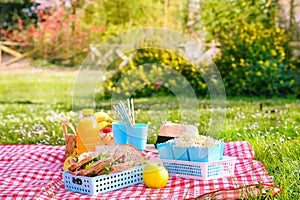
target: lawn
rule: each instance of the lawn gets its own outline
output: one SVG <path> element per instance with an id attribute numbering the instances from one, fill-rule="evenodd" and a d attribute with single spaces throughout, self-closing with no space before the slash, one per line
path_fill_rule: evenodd
<path id="1" fill-rule="evenodd" d="M 0 72 L 0 144 L 14 144 L 18 143 L 64 145 L 64 140 L 60 125 L 63 120 L 69 120 L 75 125 L 78 119 L 78 113 L 72 110 L 72 97 L 73 87 L 77 74 L 75 70 L 52 70 L 48 69 L 35 71 L 5 72 Z M 300 126 L 300 101 L 296 99 L 284 99 L 280 98 L 274 99 L 252 98 L 235 98 L 227 100 L 226 107 L 220 110 L 226 113 L 223 129 L 218 132 L 218 136 L 226 141 L 245 140 L 249 141 L 256 153 L 255 159 L 260 160 L 274 179 L 274 183 L 282 188 L 282 193 L 275 199 L 300 199 L 300 187 L 299 183 L 300 177 L 300 146 L 299 142 Z M 199 110 L 187 110 L 186 113 L 181 113 L 180 105 L 175 97 L 162 97 L 135 99 L 137 112 L 137 121 L 142 122 L 150 122 L 148 143 L 154 143 L 161 125 L 166 121 L 198 125 L 201 134 L 207 131 L 211 114 L 217 110 L 212 108 L 210 99 L 199 99 Z M 97 103 L 97 108 L 108 112 L 116 119 L 116 113 L 111 112 L 110 101 L 102 100 Z M 262 103 L 263 110 L 259 110 Z"/>

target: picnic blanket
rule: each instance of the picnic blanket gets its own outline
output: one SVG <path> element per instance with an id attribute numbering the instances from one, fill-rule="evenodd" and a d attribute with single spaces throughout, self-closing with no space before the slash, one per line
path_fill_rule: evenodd
<path id="1" fill-rule="evenodd" d="M 183 178 L 179 176 L 170 176 L 169 181 L 166 187 L 161 189 L 152 189 L 148 188 L 142 183 L 133 186 L 107 193 L 96 195 L 84 195 L 79 193 L 75 193 L 64 189 L 64 184 L 62 178 L 62 167 L 64 160 L 65 146 L 35 145 L 0 145 L 0 199 L 102 199 L 192 199 L 197 197 L 200 199 L 235 199 L 237 198 L 262 195 L 263 191 L 272 191 L 273 195 L 279 193 L 280 189 L 274 186 L 270 177 L 261 162 L 254 160 L 254 152 L 248 142 L 242 141 L 238 142 L 231 142 L 225 143 L 224 155 L 238 157 L 235 169 L 235 177 L 221 178 L 210 180 L 198 180 Z M 149 158 L 158 157 L 158 155 L 152 152 L 143 152 L 145 156 Z"/>

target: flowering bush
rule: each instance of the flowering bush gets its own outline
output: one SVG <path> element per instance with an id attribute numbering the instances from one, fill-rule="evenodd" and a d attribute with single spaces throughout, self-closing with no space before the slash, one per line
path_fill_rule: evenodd
<path id="1" fill-rule="evenodd" d="M 34 58 L 43 58 L 48 60 L 51 62 L 60 64 L 64 63 L 71 64 L 80 64 L 87 54 L 89 50 L 90 43 L 99 41 L 99 37 L 104 30 L 104 26 L 90 26 L 83 24 L 77 15 L 71 14 L 63 8 L 49 10 L 49 14 L 46 14 L 42 8 L 35 11 L 39 15 L 40 21 L 36 24 L 32 24 L 26 27 L 22 27 L 22 20 L 19 20 L 18 27 L 11 32 L 1 31 L 4 39 L 23 43 L 24 45 L 28 45 L 36 53 L 32 54 Z"/>
<path id="2" fill-rule="evenodd" d="M 160 49 L 152 48 L 138 49 L 130 64 L 124 67 L 110 78 L 109 78 L 104 87 L 104 96 L 110 96 L 111 92 L 129 97 L 132 91 L 134 96 L 141 97 L 163 94 L 166 95 L 175 92 L 170 90 L 180 90 L 185 82 L 191 85 L 195 92 L 198 96 L 207 94 L 205 83 L 197 69 L 188 61 L 175 53 Z M 120 65 L 120 60 L 118 60 L 111 65 Z M 122 84 L 118 84 L 121 79 Z M 131 90 L 136 87 L 136 90 Z"/>
<path id="3" fill-rule="evenodd" d="M 287 38 L 284 30 L 277 28 L 267 28 L 261 23 L 248 23 L 244 22 L 242 26 L 238 26 L 232 35 L 224 36 L 221 40 L 222 45 L 221 49 L 222 53 L 216 60 L 216 63 L 222 75 L 228 95 L 261 95 L 270 96 L 291 94 L 292 92 L 291 88 L 295 82 L 292 71 L 296 67 L 288 62 L 286 46 L 287 44 Z"/>

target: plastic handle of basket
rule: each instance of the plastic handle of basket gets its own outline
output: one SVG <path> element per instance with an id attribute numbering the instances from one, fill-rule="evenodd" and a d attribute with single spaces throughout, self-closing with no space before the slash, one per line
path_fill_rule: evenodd
<path id="1" fill-rule="evenodd" d="M 67 126 L 68 127 L 72 130 L 73 134 L 77 135 L 76 134 L 76 132 L 74 126 L 72 125 L 73 124 L 67 121 L 63 121 L 65 122 L 62 122 L 62 128 L 64 135 L 68 134 L 67 130 Z"/>

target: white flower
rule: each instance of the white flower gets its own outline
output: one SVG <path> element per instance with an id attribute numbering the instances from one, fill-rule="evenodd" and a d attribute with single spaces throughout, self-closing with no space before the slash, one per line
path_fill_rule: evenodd
<path id="1" fill-rule="evenodd" d="M 282 143 L 285 141 L 283 137 L 281 137 L 280 140 L 281 144 Z"/>

